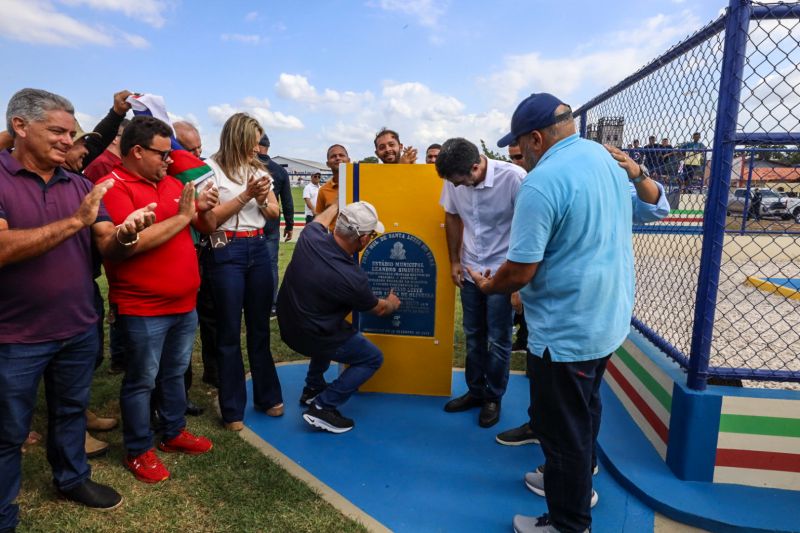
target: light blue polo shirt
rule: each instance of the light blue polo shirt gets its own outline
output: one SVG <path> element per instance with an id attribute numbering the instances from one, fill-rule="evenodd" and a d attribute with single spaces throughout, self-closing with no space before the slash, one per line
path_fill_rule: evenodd
<path id="1" fill-rule="evenodd" d="M 516 201 L 507 259 L 521 263 L 540 263 L 533 279 L 521 292 L 529 332 L 528 350 L 540 357 L 548 347 L 553 361 L 565 362 L 591 360 L 606 356 L 620 346 L 629 332 L 634 295 L 634 275 L 632 241 L 632 203 L 628 177 L 601 144 L 580 138 L 577 134 L 562 140 L 548 150 L 522 184 Z"/>

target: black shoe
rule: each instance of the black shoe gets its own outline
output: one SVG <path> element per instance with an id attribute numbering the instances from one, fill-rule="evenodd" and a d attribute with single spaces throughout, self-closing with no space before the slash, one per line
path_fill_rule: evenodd
<path id="1" fill-rule="evenodd" d="M 312 403 L 307 411 L 303 415 L 303 419 L 309 424 L 315 427 L 334 433 L 343 433 L 351 430 L 354 426 L 354 421 L 341 415 L 339 411 L 335 409 L 323 409 Z"/>
<path id="2" fill-rule="evenodd" d="M 499 402 L 495 401 L 486 401 L 482 407 L 479 416 L 479 425 L 484 428 L 488 428 L 493 426 L 499 421 L 501 408 Z"/>
<path id="3" fill-rule="evenodd" d="M 527 422 L 517 428 L 512 429 L 502 432 L 496 436 L 496 441 L 500 444 L 510 446 L 518 446 L 528 444 L 538 444 L 539 442 L 535 434 L 530 426 L 529 422 Z"/>
<path id="4" fill-rule="evenodd" d="M 325 388 L 319 389 L 314 389 L 306 386 L 304 387 L 300 397 L 299 402 L 301 406 L 307 406 L 311 405 L 313 401 Z"/>
<path id="5" fill-rule="evenodd" d="M 186 404 L 186 409 L 185 414 L 191 416 L 199 416 L 203 414 L 204 408 L 199 406 L 189 399 L 187 397 Z"/>
<path id="6" fill-rule="evenodd" d="M 478 398 L 467 392 L 467 393 L 459 397 L 453 399 L 447 402 L 444 407 L 445 411 L 450 413 L 455 412 L 460 412 L 468 410 L 472 408 L 483 406 L 483 400 Z"/>
<path id="7" fill-rule="evenodd" d="M 67 499 L 97 510 L 106 511 L 114 509 L 121 505 L 123 499 L 120 494 L 110 487 L 93 482 L 91 479 L 87 479 L 81 484 L 72 488 L 58 491 L 61 496 Z"/>

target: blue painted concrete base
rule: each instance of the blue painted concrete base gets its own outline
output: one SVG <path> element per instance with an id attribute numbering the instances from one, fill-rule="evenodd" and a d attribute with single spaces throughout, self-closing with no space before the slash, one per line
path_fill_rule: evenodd
<path id="1" fill-rule="evenodd" d="M 521 425 L 527 418 L 528 384 L 526 376 L 512 375 L 502 406 L 502 420 L 494 428 L 482 429 L 477 424 L 478 410 L 449 414 L 442 411 L 446 398 L 387 394 L 357 394 L 341 408 L 343 414 L 355 420 L 355 430 L 337 436 L 313 429 L 301 419 L 302 410 L 298 404 L 307 364 L 279 366 L 286 407 L 285 416 L 275 419 L 248 408 L 245 423 L 262 438 L 354 504 L 393 531 L 402 532 L 454 531 L 465 532 L 509 532 L 514 514 L 540 515 L 546 512 L 545 500 L 528 491 L 523 484 L 523 475 L 544 461 L 539 445 L 513 447 L 501 446 L 493 439 L 498 432 Z M 593 532 L 653 532 L 654 514 L 650 509 L 621 487 L 601 464 L 601 473 L 595 477 L 595 487 L 601 499 L 593 511 Z M 454 372 L 453 395 L 459 395 L 466 391 L 463 372 Z M 330 369 L 327 379 L 335 379 L 336 369 Z"/>
<path id="2" fill-rule="evenodd" d="M 604 412 L 599 442 L 601 462 L 628 490 L 657 511 L 675 520 L 712 531 L 729 532 L 761 531 L 780 532 L 800 531 L 800 493 L 792 491 L 679 480 L 672 472 L 632 420 L 608 386 L 604 384 L 602 390 Z"/>

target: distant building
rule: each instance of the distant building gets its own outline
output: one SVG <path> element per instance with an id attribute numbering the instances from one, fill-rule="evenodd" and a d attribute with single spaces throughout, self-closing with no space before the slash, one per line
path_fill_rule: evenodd
<path id="1" fill-rule="evenodd" d="M 601 117 L 596 123 L 588 124 L 586 132 L 586 137 L 602 144 L 607 144 L 618 147 L 622 147 L 624 126 L 624 117 Z"/>
<path id="2" fill-rule="evenodd" d="M 314 161 L 296 158 L 291 158 L 283 156 L 276 156 L 271 159 L 286 169 L 289 175 L 292 186 L 299 186 L 308 183 L 312 174 L 319 172 L 324 182 L 333 175 L 326 164 Z"/>
<path id="3" fill-rule="evenodd" d="M 751 166 L 751 154 L 745 156 L 737 155 L 733 160 L 731 182 L 731 188 L 742 188 L 747 186 L 748 177 L 751 176 L 751 187 L 765 187 L 784 192 L 800 192 L 800 168 L 773 161 L 755 158 L 752 162 L 752 177 L 750 172 Z"/>

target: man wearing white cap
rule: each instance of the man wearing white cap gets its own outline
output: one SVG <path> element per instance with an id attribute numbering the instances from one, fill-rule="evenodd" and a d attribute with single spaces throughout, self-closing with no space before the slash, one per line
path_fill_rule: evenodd
<path id="1" fill-rule="evenodd" d="M 352 258 L 385 229 L 374 207 L 366 202 L 355 202 L 342 209 L 332 234 L 325 230 L 337 216 L 338 204 L 329 206 L 304 228 L 285 273 L 278 297 L 277 310 L 281 337 L 288 346 L 299 353 L 311 358 L 304 388 L 300 400 L 301 404 L 310 406 L 302 418 L 311 425 L 334 433 L 343 433 L 355 427 L 353 420 L 342 416 L 338 409 L 354 392 L 376 372 L 383 362 L 382 352 L 344 319 L 352 312 L 370 312 L 378 316 L 390 315 L 400 307 L 400 300 L 391 290 L 385 299 L 375 296 L 369 286 L 367 275 Z M 323 376 L 332 361 L 347 364 L 347 368 L 330 384 L 326 383 Z"/>

